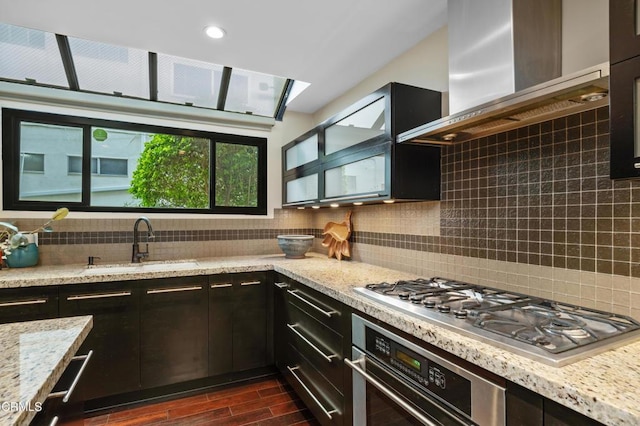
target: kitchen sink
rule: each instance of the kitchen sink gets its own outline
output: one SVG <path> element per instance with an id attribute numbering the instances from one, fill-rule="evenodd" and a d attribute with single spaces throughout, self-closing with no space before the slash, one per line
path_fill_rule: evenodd
<path id="1" fill-rule="evenodd" d="M 180 261 L 159 261 L 143 262 L 136 264 L 136 263 L 96 265 L 87 266 L 81 273 L 83 275 L 100 275 L 119 274 L 135 272 L 152 272 L 163 271 L 180 270 L 197 268 L 199 265 L 197 261 L 193 260 L 182 260 Z"/>

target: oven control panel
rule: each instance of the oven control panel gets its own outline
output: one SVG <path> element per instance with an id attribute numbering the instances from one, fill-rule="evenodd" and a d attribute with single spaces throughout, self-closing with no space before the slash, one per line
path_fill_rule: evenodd
<path id="1" fill-rule="evenodd" d="M 451 371 L 426 357 L 414 352 L 388 337 L 383 335 L 372 329 L 365 328 L 366 342 L 366 351 L 397 374 L 409 379 L 443 400 L 455 406 L 467 414 L 471 414 L 471 384 L 469 380 Z"/>

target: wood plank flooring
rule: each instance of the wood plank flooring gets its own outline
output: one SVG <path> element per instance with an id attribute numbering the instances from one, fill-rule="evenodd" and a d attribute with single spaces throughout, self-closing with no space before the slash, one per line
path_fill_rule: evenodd
<path id="1" fill-rule="evenodd" d="M 189 397 L 147 405 L 85 419 L 84 426 L 135 426 L 144 425 L 163 426 L 168 425 L 175 426 L 218 425 L 233 426 L 237 425 L 284 426 L 294 425 L 301 426 L 319 426 L 318 422 L 282 378 L 268 378 L 252 383 L 224 389 Z"/>

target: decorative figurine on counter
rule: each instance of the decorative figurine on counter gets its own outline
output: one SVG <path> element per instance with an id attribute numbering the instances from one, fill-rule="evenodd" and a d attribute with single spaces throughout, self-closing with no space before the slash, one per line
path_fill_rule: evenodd
<path id="1" fill-rule="evenodd" d="M 334 256 L 341 261 L 343 256 L 347 257 L 351 257 L 349 241 L 352 229 L 351 218 L 352 212 L 351 210 L 346 213 L 344 221 L 340 223 L 328 222 L 325 226 L 323 231 L 324 239 L 321 246 L 329 248 L 328 257 L 332 257 Z"/>

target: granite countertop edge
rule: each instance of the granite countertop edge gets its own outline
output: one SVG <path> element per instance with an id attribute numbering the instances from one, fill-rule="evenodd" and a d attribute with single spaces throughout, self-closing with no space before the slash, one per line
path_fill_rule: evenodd
<path id="1" fill-rule="evenodd" d="M 17 402 L 23 404 L 27 409 L 21 409 L 17 411 L 7 410 L 0 411 L 0 424 L 16 426 L 27 426 L 37 414 L 36 403 L 44 403 L 47 398 L 86 338 L 94 324 L 91 316 L 79 316 L 23 322 L 9 323 L 0 325 L 0 342 L 4 342 L 5 336 L 18 336 L 31 333 L 66 331 L 69 335 L 67 339 L 56 340 L 53 349 L 50 341 L 46 348 L 42 348 L 42 353 L 29 354 L 28 358 L 32 363 L 21 363 L 19 372 L 10 375 L 4 374 L 0 375 L 0 394 L 4 394 L 2 390 L 20 388 L 21 395 L 25 396 L 27 400 L 13 401 L 0 401 L 6 403 Z M 39 362 L 46 357 L 45 367 Z M 30 374 L 32 370 L 37 370 L 37 374 Z M 60 355 L 51 357 L 52 352 Z M 42 368 L 49 368 L 43 372 Z M 17 379 L 19 383 L 15 383 Z"/>
<path id="2" fill-rule="evenodd" d="M 352 289 L 368 283 L 413 278 L 417 275 L 355 261 L 339 261 L 311 252 L 305 259 L 287 259 L 280 255 L 264 255 L 197 259 L 197 267 L 183 270 L 179 269 L 130 273 L 85 274 L 85 265 L 67 265 L 6 270 L 0 271 L 0 288 L 93 283 L 112 281 L 274 270 L 283 274 L 405 332 L 572 409 L 608 425 L 628 425 L 640 423 L 640 409 L 637 405 L 640 395 L 637 385 L 640 380 L 640 343 L 635 342 L 563 367 L 554 367 L 531 360 L 440 326 L 430 321 L 422 320 L 389 309 L 357 294 Z"/>

